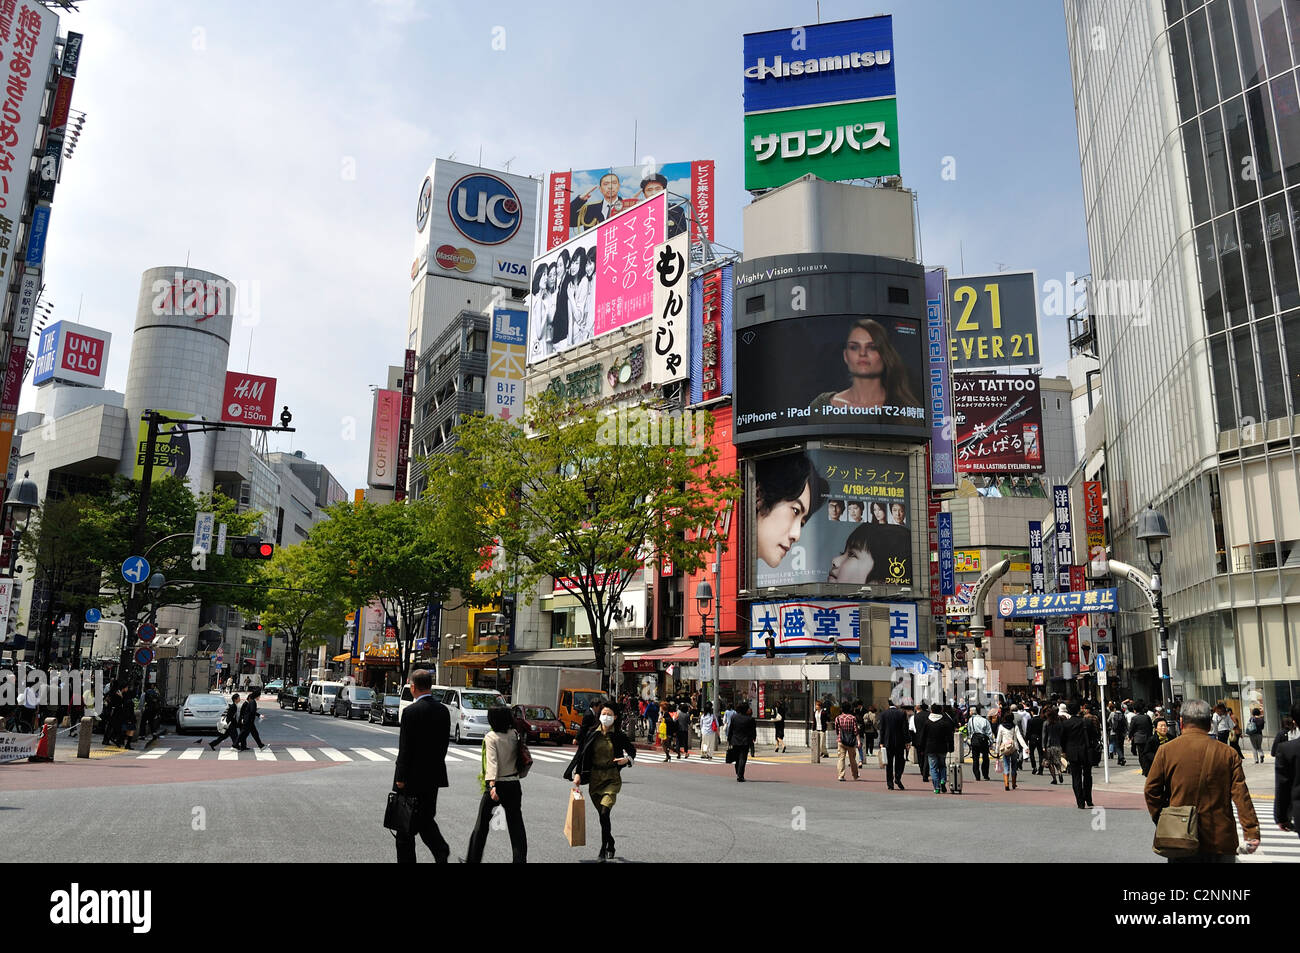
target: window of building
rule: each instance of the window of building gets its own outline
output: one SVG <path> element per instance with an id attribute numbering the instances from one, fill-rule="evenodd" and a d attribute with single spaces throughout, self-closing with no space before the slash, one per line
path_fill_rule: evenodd
<path id="1" fill-rule="evenodd" d="M 1223 132 L 1222 122 L 1219 110 L 1215 109 L 1202 116 L 1201 120 L 1205 149 L 1204 153 L 1214 215 L 1221 215 L 1231 210 L 1234 206 L 1234 198 L 1232 190 L 1232 171 Z"/>
<path id="2" fill-rule="evenodd" d="M 1186 20 L 1191 58 L 1195 72 L 1195 78 L 1199 108 L 1202 112 L 1213 107 L 1220 99 L 1218 93 L 1207 12 L 1202 8 L 1189 14 Z"/>
<path id="3" fill-rule="evenodd" d="M 1259 205 L 1252 203 L 1239 210 L 1243 257 L 1247 282 L 1247 291 L 1250 316 L 1254 319 L 1273 313 L 1273 291 L 1269 275 L 1267 251 L 1264 240 L 1264 235 Z"/>
<path id="4" fill-rule="evenodd" d="M 1282 0 L 1256 0 L 1258 7 L 1259 21 L 1262 26 L 1261 35 L 1263 39 L 1265 58 L 1269 75 L 1274 76 L 1292 66 L 1282 11 Z M 1288 0 L 1288 5 L 1294 5 L 1294 0 Z"/>
<path id="5" fill-rule="evenodd" d="M 1166 16 L 1167 23 L 1171 25 L 1181 18 L 1184 14 L 1182 0 L 1165 0 Z"/>
<path id="6" fill-rule="evenodd" d="M 1238 96 L 1225 103 L 1223 109 L 1224 122 L 1229 153 L 1229 165 L 1236 173 L 1233 178 L 1238 204 L 1256 199 L 1258 195 L 1255 176 L 1252 169 L 1254 162 L 1245 97 Z"/>
<path id="7" fill-rule="evenodd" d="M 1282 340 L 1284 345 L 1290 396 L 1293 408 L 1300 413 L 1300 311 L 1292 311 L 1281 316 Z"/>
<path id="8" fill-rule="evenodd" d="M 1264 406 L 1264 419 L 1269 420 L 1288 417 L 1286 390 L 1282 372 L 1276 320 L 1271 316 L 1255 324 Z"/>
<path id="9" fill-rule="evenodd" d="M 1250 91 L 1245 95 L 1249 113 L 1255 153 L 1255 172 L 1261 194 L 1270 195 L 1282 187 L 1282 169 L 1276 130 L 1272 113 L 1264 88 L 1260 87 Z"/>
<path id="10" fill-rule="evenodd" d="M 1279 148 L 1287 184 L 1294 185 L 1300 182 L 1300 98 L 1297 94 L 1295 73 L 1291 72 L 1275 79 L 1269 84 L 1277 128 Z"/>
<path id="11" fill-rule="evenodd" d="M 1247 321 L 1246 293 L 1241 261 L 1240 239 L 1234 215 L 1229 214 L 1215 220 L 1216 242 L 1219 254 L 1219 262 L 1226 314 L 1230 325 L 1235 326 Z"/>
<path id="12" fill-rule="evenodd" d="M 1182 126 L 1182 133 L 1189 184 L 1192 201 L 1193 221 L 1198 223 L 1206 221 L 1211 217 L 1208 187 L 1206 181 L 1206 169 L 1199 122 L 1194 120 Z"/>
<path id="13" fill-rule="evenodd" d="M 1197 257 L 1200 269 L 1204 311 L 1206 319 L 1207 333 L 1212 334 L 1223 330 L 1223 304 L 1220 286 L 1214 233 L 1212 225 L 1202 225 L 1196 232 Z"/>
<path id="14" fill-rule="evenodd" d="M 1300 287 L 1297 282 L 1297 274 L 1289 225 L 1291 220 L 1286 200 L 1280 195 L 1266 201 L 1264 205 L 1265 227 L 1273 276 L 1274 307 L 1279 312 L 1300 306 Z M 1300 198 L 1300 194 L 1296 194 L 1292 198 Z M 1291 190 L 1296 193 L 1300 190 Z"/>
<path id="15" fill-rule="evenodd" d="M 1237 423 L 1233 398 L 1233 390 L 1226 335 L 1220 334 L 1210 338 L 1210 348 L 1211 364 L 1219 431 L 1235 430 Z"/>
<path id="16" fill-rule="evenodd" d="M 1259 380 L 1249 327 L 1240 327 L 1231 332 L 1235 374 L 1237 383 L 1239 414 L 1243 427 L 1246 417 L 1255 423 L 1262 419 L 1259 395 Z"/>
<path id="17" fill-rule="evenodd" d="M 1229 8 L 1223 0 L 1217 0 L 1209 5 L 1208 9 L 1220 91 L 1225 98 L 1231 97 L 1239 93 L 1242 88 Z"/>
<path id="18" fill-rule="evenodd" d="M 1197 113 L 1195 91 L 1190 57 L 1188 51 L 1185 24 L 1180 23 L 1169 30 L 1168 38 L 1173 62 L 1176 87 L 1181 119 L 1185 121 L 1194 118 Z"/>
<path id="19" fill-rule="evenodd" d="M 1250 88 L 1264 79 L 1263 70 L 1263 47 L 1260 37 L 1260 31 L 1253 0 L 1231 0 L 1231 6 L 1236 29 L 1236 34 L 1243 79 L 1243 88 Z"/>
<path id="20" fill-rule="evenodd" d="M 487 352 L 487 334 L 486 330 L 468 330 L 466 336 L 466 350 L 473 352 Z"/>

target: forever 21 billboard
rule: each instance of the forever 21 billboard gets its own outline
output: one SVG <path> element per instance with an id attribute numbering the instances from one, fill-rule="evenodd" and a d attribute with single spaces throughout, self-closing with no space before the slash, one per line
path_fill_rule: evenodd
<path id="1" fill-rule="evenodd" d="M 923 267 L 914 263 L 874 256 L 842 254 L 801 254 L 755 259 L 735 266 L 735 310 L 736 348 L 734 444 L 742 444 L 786 438 L 887 436 L 925 440 L 930 435 L 925 395 L 925 303 Z"/>

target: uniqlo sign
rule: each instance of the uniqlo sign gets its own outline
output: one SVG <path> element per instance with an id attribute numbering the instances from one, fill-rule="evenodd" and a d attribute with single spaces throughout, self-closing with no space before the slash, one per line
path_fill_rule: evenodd
<path id="1" fill-rule="evenodd" d="M 223 399 L 221 420 L 229 422 L 247 423 L 256 426 L 271 426 L 275 409 L 276 379 L 237 372 L 227 372 Z"/>
<path id="2" fill-rule="evenodd" d="M 63 320 L 48 327 L 42 332 L 34 370 L 33 382 L 39 385 L 52 379 L 102 388 L 106 372 L 106 362 L 111 334 Z"/>

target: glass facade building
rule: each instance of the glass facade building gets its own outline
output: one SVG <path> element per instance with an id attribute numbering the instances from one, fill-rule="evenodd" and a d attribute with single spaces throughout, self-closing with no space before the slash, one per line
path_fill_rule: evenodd
<path id="1" fill-rule="evenodd" d="M 1296 253 L 1300 245 L 1300 0 L 1065 0 L 1092 273 L 1089 302 L 1096 320 L 1107 428 L 1106 468 L 1115 557 L 1146 569 L 1146 553 L 1132 536 L 1138 512 L 1151 503 L 1167 516 L 1172 537 L 1166 545 L 1163 578 L 1174 658 L 1175 691 L 1189 697 L 1264 704 L 1271 729 L 1300 692 L 1300 293 Z M 1156 639 L 1148 611 L 1129 590 L 1117 627 L 1137 685 L 1156 695 Z"/>

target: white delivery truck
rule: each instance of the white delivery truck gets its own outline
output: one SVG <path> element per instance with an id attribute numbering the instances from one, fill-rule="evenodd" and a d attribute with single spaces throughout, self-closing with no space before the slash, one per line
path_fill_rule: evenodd
<path id="1" fill-rule="evenodd" d="M 595 669 L 566 668 L 538 665 L 521 665 L 515 669 L 511 704 L 516 705 L 546 706 L 553 711 L 563 726 L 570 742 L 575 738 L 585 715 L 593 701 L 603 696 L 601 672 Z"/>

